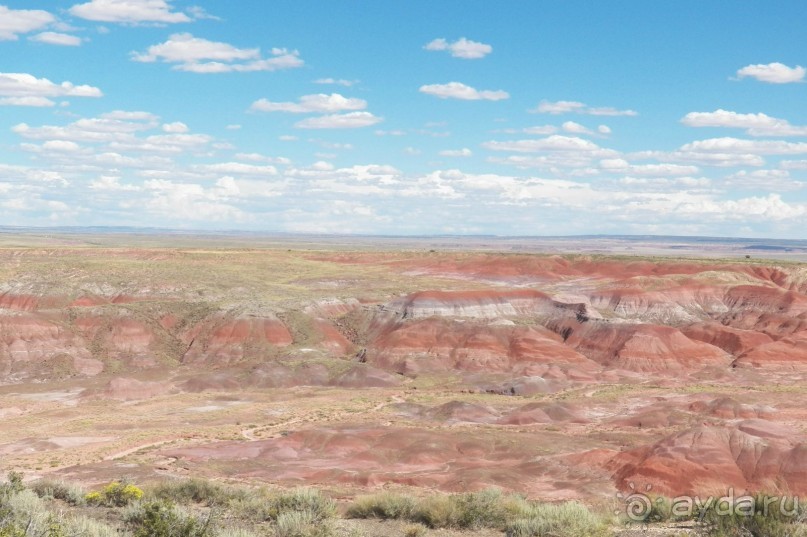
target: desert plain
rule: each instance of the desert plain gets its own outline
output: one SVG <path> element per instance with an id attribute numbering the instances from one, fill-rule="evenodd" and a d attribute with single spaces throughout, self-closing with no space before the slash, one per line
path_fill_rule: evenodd
<path id="1" fill-rule="evenodd" d="M 0 472 L 20 471 L 27 480 L 58 479 L 95 487 L 124 477 L 140 484 L 192 477 L 226 483 L 287 488 L 311 485 L 342 501 L 378 490 L 456 493 L 496 488 L 546 502 L 573 500 L 608 509 L 636 489 L 666 496 L 761 492 L 807 496 L 807 266 L 799 262 L 803 249 L 763 248 L 747 256 L 745 246 L 662 245 L 648 252 L 638 242 L 611 244 L 603 240 L 560 241 L 496 249 L 497 240 L 355 240 L 124 236 L 4 234 L 0 243 Z"/>

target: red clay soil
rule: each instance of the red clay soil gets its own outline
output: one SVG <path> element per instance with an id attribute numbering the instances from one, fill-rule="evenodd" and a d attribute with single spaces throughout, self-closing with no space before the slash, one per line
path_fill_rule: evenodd
<path id="1" fill-rule="evenodd" d="M 717 347 L 734 356 L 738 356 L 752 349 L 773 341 L 769 336 L 763 333 L 729 327 L 716 322 L 704 322 L 690 325 L 682 328 L 682 333 L 690 339 L 704 342 Z"/>
<path id="2" fill-rule="evenodd" d="M 537 367 L 548 364 L 561 364 L 573 367 L 581 371 L 593 372 L 599 370 L 599 366 L 564 344 L 559 336 L 541 327 L 506 326 L 454 321 L 445 319 L 432 318 L 391 325 L 387 332 L 377 337 L 372 343 L 367 352 L 368 361 L 381 368 L 405 374 L 414 374 L 427 371 L 511 372 L 527 376 L 533 375 Z"/>
<path id="3" fill-rule="evenodd" d="M 284 483 L 338 483 L 370 487 L 391 483 L 453 491 L 477 490 L 493 486 L 561 499 L 575 492 L 568 490 L 572 481 L 578 486 L 602 477 L 589 470 L 579 471 L 571 466 L 539 456 L 544 441 L 537 435 L 524 435 L 519 443 L 502 439 L 500 435 L 482 432 L 440 431 L 395 427 L 345 427 L 321 428 L 294 432 L 278 438 L 247 442 L 225 442 L 203 446 L 163 451 L 162 455 L 180 460 L 183 465 L 214 464 L 233 476 Z"/>
<path id="4" fill-rule="evenodd" d="M 244 315 L 233 318 L 215 316 L 195 325 L 183 334 L 182 338 L 189 346 L 182 359 L 182 363 L 214 363 L 218 365 L 224 365 L 240 361 L 246 358 L 259 356 L 268 347 L 284 347 L 293 343 L 293 339 L 287 328 L 277 318 L 249 316 Z"/>
<path id="5" fill-rule="evenodd" d="M 620 490 L 629 490 L 631 482 L 638 491 L 651 484 L 654 493 L 674 495 L 725 492 L 731 486 L 740 494 L 750 491 L 786 491 L 792 494 L 804 494 L 807 490 L 807 444 L 789 429 L 764 420 L 748 420 L 733 426 L 700 426 L 671 435 L 649 446 L 637 448 L 618 455 L 607 464 L 614 471 L 613 480 Z"/>
<path id="6" fill-rule="evenodd" d="M 575 322 L 567 322 L 556 327 L 566 338 L 566 344 L 598 363 L 608 367 L 641 372 L 684 371 L 691 371 L 711 366 L 728 367 L 732 358 L 724 351 L 712 345 L 690 339 L 677 329 L 667 326 L 642 324 L 594 322 L 579 323 Z"/>

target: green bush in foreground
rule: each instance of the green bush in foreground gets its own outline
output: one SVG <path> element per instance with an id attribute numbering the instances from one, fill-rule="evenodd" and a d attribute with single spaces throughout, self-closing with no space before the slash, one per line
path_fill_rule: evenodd
<path id="1" fill-rule="evenodd" d="M 349 518 L 403 519 L 410 520 L 415 508 L 416 503 L 414 499 L 410 496 L 387 491 L 384 491 L 379 493 L 370 495 L 364 495 L 356 497 L 353 503 L 348 507 L 347 514 Z"/>
<path id="2" fill-rule="evenodd" d="M 126 525 L 132 532 L 133 537 L 210 537 L 214 536 L 210 517 L 203 521 L 180 511 L 172 503 L 164 501 L 152 501 L 137 505 L 134 509 L 130 509 L 125 516 Z"/>
<path id="3" fill-rule="evenodd" d="M 58 481 L 42 479 L 31 484 L 30 489 L 43 499 L 56 499 L 61 500 L 73 506 L 83 506 L 86 502 L 86 492 L 82 487 L 62 481 Z"/>
<path id="4" fill-rule="evenodd" d="M 209 506 L 223 506 L 236 500 L 243 500 L 248 496 L 245 491 L 222 485 L 215 482 L 202 479 L 185 479 L 187 480 L 163 482 L 149 490 L 149 495 L 158 499 L 170 501 L 180 504 L 197 503 Z"/>
<path id="5" fill-rule="evenodd" d="M 784 500 L 777 496 L 772 496 L 765 494 L 759 494 L 744 505 L 736 504 L 730 510 L 725 503 L 721 506 L 717 503 L 712 505 L 702 513 L 698 514 L 700 521 L 710 536 L 719 537 L 807 537 L 807 513 L 803 504 L 799 505 L 799 499 L 792 499 Z"/>
<path id="6" fill-rule="evenodd" d="M 561 504 L 543 504 L 529 502 L 517 495 L 504 495 L 498 490 L 492 489 L 479 492 L 451 495 L 437 495 L 416 499 L 409 496 L 386 492 L 358 497 L 348 509 L 347 516 L 353 518 L 399 519 L 419 523 L 431 528 L 446 528 L 469 529 L 491 528 L 506 531 L 509 537 L 564 537 L 597 536 L 605 533 L 605 523 L 582 504 L 572 502 Z"/>

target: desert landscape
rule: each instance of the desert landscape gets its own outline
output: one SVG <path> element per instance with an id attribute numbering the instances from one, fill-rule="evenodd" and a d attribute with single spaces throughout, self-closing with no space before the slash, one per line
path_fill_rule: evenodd
<path id="1" fill-rule="evenodd" d="M 285 490 L 312 486 L 345 505 L 364 495 L 382 492 L 449 495 L 494 489 L 551 504 L 574 501 L 601 512 L 618 512 L 634 491 L 670 498 L 684 495 L 807 494 L 807 376 L 807 269 L 796 260 L 749 259 L 741 252 L 719 259 L 609 254 L 492 252 L 471 248 L 435 249 L 425 242 L 384 248 L 381 244 L 288 243 L 227 247 L 197 236 L 179 248 L 153 237 L 147 247 L 131 236 L 3 236 L 0 297 L 0 471 L 21 473 L 26 484 L 44 480 L 77 484 L 93 491 L 119 479 L 146 486 L 197 478 L 223 485 Z M 614 515 L 610 534 L 625 531 Z"/>

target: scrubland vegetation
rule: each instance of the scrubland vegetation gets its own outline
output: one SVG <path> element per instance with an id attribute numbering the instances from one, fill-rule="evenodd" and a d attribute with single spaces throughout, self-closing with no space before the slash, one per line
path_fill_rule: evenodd
<path id="1" fill-rule="evenodd" d="M 769 497 L 761 494 L 755 498 L 756 515 L 723 514 L 713 505 L 689 518 L 676 517 L 670 510 L 670 499 L 658 498 L 644 520 L 627 527 L 620 517 L 596 511 L 579 502 L 546 503 L 529 501 L 519 495 L 502 493 L 495 489 L 458 494 L 436 494 L 420 496 L 388 491 L 359 496 L 342 505 L 316 489 L 302 488 L 281 491 L 228 485 L 199 479 L 166 482 L 143 488 L 124 480 L 110 483 L 99 490 L 85 491 L 82 487 L 60 481 L 42 480 L 24 485 L 21 474 L 11 472 L 0 488 L 0 537 L 107 537 L 123 535 L 129 537 L 368 537 L 375 534 L 423 537 L 433 531 L 502 533 L 507 537 L 595 537 L 625 534 L 654 527 L 658 535 L 689 535 L 727 537 L 806 537 L 804 506 L 789 504 L 786 515 L 776 509 L 760 514 Z M 393 531 L 372 529 L 360 524 L 360 520 L 397 521 Z"/>

